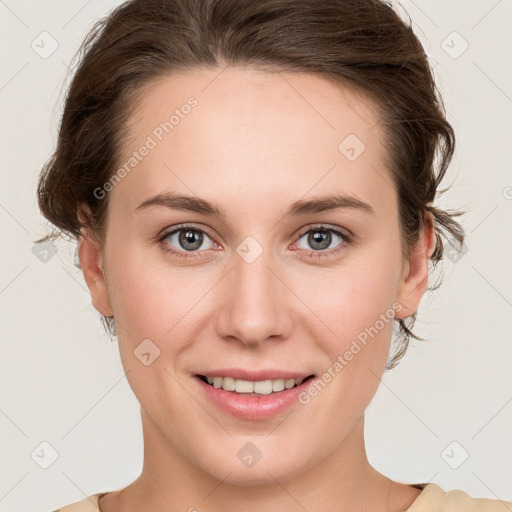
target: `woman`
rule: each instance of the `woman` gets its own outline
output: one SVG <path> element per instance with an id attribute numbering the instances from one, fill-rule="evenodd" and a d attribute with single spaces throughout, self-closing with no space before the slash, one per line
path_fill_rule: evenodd
<path id="1" fill-rule="evenodd" d="M 38 192 L 41 211 L 56 228 L 77 238 L 80 264 L 94 305 L 118 339 L 121 358 L 128 381 L 140 403 L 144 438 L 144 465 L 141 475 L 126 488 L 93 495 L 60 511 L 125 512 L 147 510 L 269 511 L 368 510 L 379 512 L 455 510 L 504 511 L 504 501 L 472 498 L 461 490 L 446 492 L 435 483 L 407 484 L 392 481 L 369 465 L 364 444 L 364 412 L 377 390 L 384 370 L 393 368 L 405 353 L 419 304 L 427 286 L 429 267 L 443 258 L 442 236 L 462 245 L 464 232 L 453 216 L 432 204 L 454 151 L 455 135 L 445 116 L 424 51 L 412 31 L 387 4 L 373 0 L 165 0 L 135 0 L 122 5 L 95 27 L 84 43 L 80 63 L 67 95 L 56 152 L 43 171 Z M 394 324 L 402 345 L 388 362 Z"/>

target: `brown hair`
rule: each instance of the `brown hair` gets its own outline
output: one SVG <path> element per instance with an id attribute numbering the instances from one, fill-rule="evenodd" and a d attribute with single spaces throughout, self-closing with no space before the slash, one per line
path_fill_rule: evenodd
<path id="1" fill-rule="evenodd" d="M 228 65 L 250 65 L 293 72 L 314 74 L 363 94 L 375 101 L 384 130 L 388 163 L 398 194 L 403 253 L 408 256 L 425 221 L 425 213 L 430 210 L 435 220 L 436 247 L 430 261 L 435 266 L 443 257 L 442 237 L 461 246 L 464 241 L 464 230 L 453 218 L 466 212 L 445 211 L 432 205 L 438 190 L 454 152 L 456 135 L 445 117 L 444 106 L 424 50 L 409 24 L 405 23 L 389 3 L 377 0 L 132 0 L 121 5 L 95 24 L 78 51 L 79 64 L 68 89 L 55 152 L 43 167 L 38 187 L 38 202 L 43 215 L 58 229 L 40 240 L 54 239 L 64 233 L 79 241 L 81 228 L 89 226 L 102 247 L 105 239 L 108 200 L 98 199 L 93 192 L 114 175 L 127 122 L 138 94 L 154 80 L 180 70 Z M 417 313 L 399 321 L 398 336 L 401 343 L 387 369 L 393 368 L 404 355 L 411 337 L 425 341 L 411 332 Z M 103 317 L 104 325 L 115 335 L 114 317 Z M 79 210 L 86 220 L 84 225 L 78 216 Z"/>

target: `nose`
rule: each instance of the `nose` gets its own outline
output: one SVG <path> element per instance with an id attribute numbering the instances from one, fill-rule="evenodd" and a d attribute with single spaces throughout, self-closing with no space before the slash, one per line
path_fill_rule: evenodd
<path id="1" fill-rule="evenodd" d="M 218 334 L 225 339 L 235 339 L 242 344 L 255 347 L 268 340 L 283 340 L 290 337 L 293 328 L 292 301 L 293 294 L 286 286 L 286 279 L 278 264 L 272 261 L 265 251 L 254 261 L 249 263 L 237 254 L 233 256 L 234 265 L 223 281 L 222 295 L 219 306 L 216 326 Z"/>

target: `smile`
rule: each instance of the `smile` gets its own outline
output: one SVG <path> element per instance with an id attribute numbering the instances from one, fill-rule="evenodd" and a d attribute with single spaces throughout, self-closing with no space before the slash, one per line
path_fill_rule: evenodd
<path id="1" fill-rule="evenodd" d="M 238 379 L 231 377 L 224 377 L 198 376 L 204 381 L 216 388 L 221 388 L 226 391 L 233 391 L 240 394 L 261 395 L 267 395 L 285 390 L 290 389 L 301 384 L 305 379 L 301 378 L 297 379 L 288 379 L 282 378 L 257 381 L 253 381 Z"/>
<path id="2" fill-rule="evenodd" d="M 283 412 L 298 402 L 298 397 L 310 384 L 314 380 L 314 375 L 294 379 L 290 378 L 280 378 L 250 381 L 231 377 L 195 375 L 195 379 L 205 397 L 218 409 L 224 414 L 247 420 L 262 420 L 274 417 Z"/>

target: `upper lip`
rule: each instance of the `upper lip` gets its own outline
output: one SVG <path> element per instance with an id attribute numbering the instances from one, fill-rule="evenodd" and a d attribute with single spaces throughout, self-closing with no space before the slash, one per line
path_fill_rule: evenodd
<path id="1" fill-rule="evenodd" d="M 204 370 L 197 374 L 208 377 L 230 377 L 235 379 L 251 381 L 258 381 L 282 379 L 304 379 L 312 374 L 312 373 L 273 369 L 268 369 L 256 371 L 238 368 L 227 368 L 223 369 Z"/>

